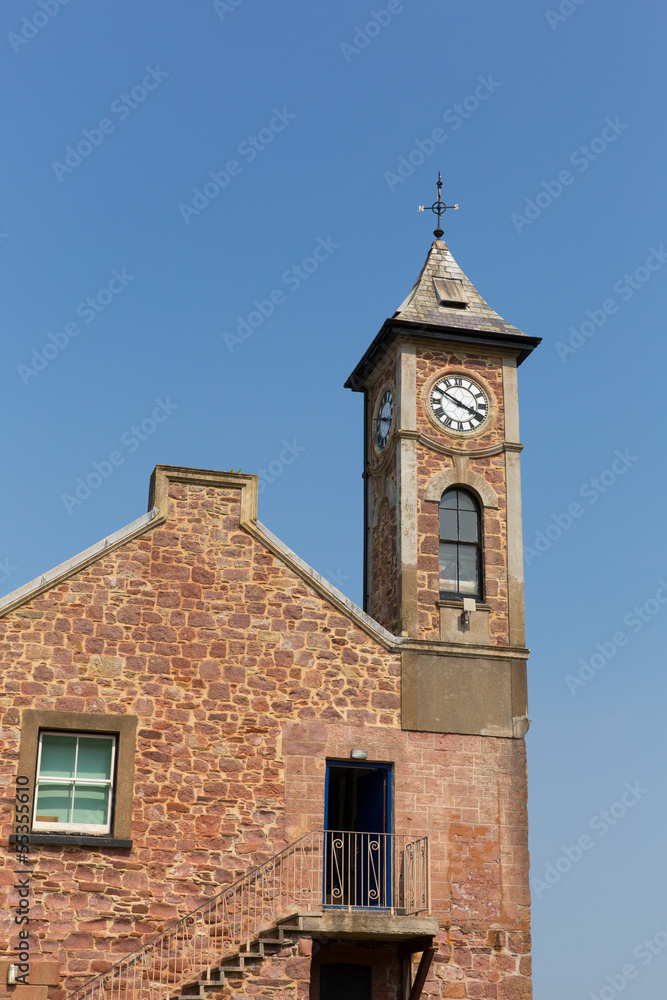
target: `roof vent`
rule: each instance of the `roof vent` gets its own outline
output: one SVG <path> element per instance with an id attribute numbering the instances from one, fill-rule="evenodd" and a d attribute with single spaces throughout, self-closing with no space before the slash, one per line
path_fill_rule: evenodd
<path id="1" fill-rule="evenodd" d="M 460 280 L 434 277 L 433 282 L 437 299 L 440 306 L 459 308 L 466 308 L 468 302 L 464 295 L 463 284 Z"/>

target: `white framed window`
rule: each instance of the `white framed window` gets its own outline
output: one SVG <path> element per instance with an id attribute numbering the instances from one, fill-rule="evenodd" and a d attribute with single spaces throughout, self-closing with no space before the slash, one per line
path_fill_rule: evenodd
<path id="1" fill-rule="evenodd" d="M 116 744 L 116 736 L 78 733 L 41 731 L 39 737 L 35 802 L 33 824 L 33 831 L 56 831 L 101 834 L 110 833 L 113 802 Z"/>

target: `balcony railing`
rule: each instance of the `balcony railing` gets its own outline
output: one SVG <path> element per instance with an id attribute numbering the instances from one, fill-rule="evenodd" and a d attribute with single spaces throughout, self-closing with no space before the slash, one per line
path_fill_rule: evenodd
<path id="1" fill-rule="evenodd" d="M 308 834 L 174 924 L 109 969 L 70 994 L 71 1000 L 166 1000 L 184 984 L 202 978 L 285 916 L 296 911 L 311 911 L 329 907 L 378 910 L 405 915 L 429 912 L 428 838 L 405 835 L 315 831 Z"/>
<path id="2" fill-rule="evenodd" d="M 380 908 L 403 914 L 419 912 L 427 908 L 426 854 L 427 848 L 426 839 L 387 834 L 326 831 L 323 835 L 323 906 L 354 908 Z"/>

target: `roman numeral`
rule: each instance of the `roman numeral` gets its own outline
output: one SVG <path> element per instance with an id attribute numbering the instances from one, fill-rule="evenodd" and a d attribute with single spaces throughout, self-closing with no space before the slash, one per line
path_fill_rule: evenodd
<path id="1" fill-rule="evenodd" d="M 453 422 L 451 418 L 447 417 L 446 417 L 444 422 L 447 427 L 451 427 Z"/>

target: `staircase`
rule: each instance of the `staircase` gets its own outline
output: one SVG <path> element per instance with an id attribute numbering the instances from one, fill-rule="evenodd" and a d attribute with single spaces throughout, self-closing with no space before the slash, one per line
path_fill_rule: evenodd
<path id="1" fill-rule="evenodd" d="M 68 1000 L 212 1000 L 240 977 L 257 971 L 270 957 L 279 955 L 283 965 L 294 957 L 295 938 L 311 932 L 312 920 L 326 919 L 326 915 L 365 912 L 391 921 L 429 912 L 428 838 L 415 836 L 324 831 L 312 831 L 184 917 L 100 975 L 72 992 Z"/>
<path id="2" fill-rule="evenodd" d="M 238 992 L 242 982 L 247 974 L 251 976 L 261 973 L 265 961 L 279 957 L 286 960 L 292 957 L 301 929 L 299 915 L 292 917 L 288 917 L 263 931 L 248 945 L 243 945 L 236 954 L 228 956 L 219 967 L 208 970 L 206 974 L 194 981 L 183 985 L 180 990 L 170 996 L 170 1000 L 220 1000 L 225 993 Z"/>

